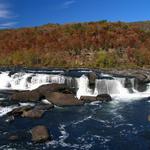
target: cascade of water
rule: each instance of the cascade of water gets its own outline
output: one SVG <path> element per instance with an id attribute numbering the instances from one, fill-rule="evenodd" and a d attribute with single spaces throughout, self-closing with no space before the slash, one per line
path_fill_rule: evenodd
<path id="1" fill-rule="evenodd" d="M 109 95 L 119 94 L 124 95 L 129 94 L 128 90 L 125 88 L 123 86 L 119 80 L 113 79 L 97 79 L 96 82 L 94 93 L 93 90 L 89 88 L 89 82 L 88 78 L 84 75 L 82 76 L 78 79 L 77 80 L 78 86 L 77 97 L 80 98 L 80 96 L 95 96 L 101 94 L 111 94 Z"/>
<path id="2" fill-rule="evenodd" d="M 77 90 L 77 95 L 75 95 L 79 98 L 82 96 L 96 96 L 100 94 L 109 94 L 112 96 L 116 96 L 120 98 L 128 97 L 133 98 L 142 97 L 146 97 L 150 96 L 150 82 L 147 86 L 147 90 L 144 92 L 139 92 L 134 89 L 134 78 L 129 78 L 127 82 L 125 78 L 123 78 L 113 77 L 109 75 L 105 74 L 102 74 L 101 79 L 97 79 L 95 83 L 95 88 L 94 90 L 89 88 L 89 80 L 87 76 L 83 75 L 79 78 L 77 78 L 65 76 L 58 74 L 57 75 L 51 74 L 27 73 L 23 72 L 12 74 L 10 77 L 9 72 L 2 72 L 0 75 L 0 89 L 8 89 L 27 90 L 31 90 L 36 88 L 44 84 L 48 84 L 55 83 L 64 84 L 64 83 L 68 86 Z M 131 89 L 134 91 L 131 93 L 129 93 L 129 89 Z"/>
<path id="3" fill-rule="evenodd" d="M 25 90 L 29 89 L 28 90 L 34 89 L 40 86 L 40 85 L 52 83 L 57 83 L 61 84 L 65 83 L 65 77 L 61 75 L 55 75 L 49 74 L 51 75 L 45 74 L 40 74 L 30 73 L 26 73 L 22 72 L 13 74 L 14 75 L 9 76 L 9 72 L 5 72 L 0 74 L 0 84 L 1 82 L 0 87 L 2 89 L 12 89 Z"/>
<path id="4" fill-rule="evenodd" d="M 127 89 L 123 87 L 123 86 L 120 81 L 116 80 L 100 79 L 101 80 L 96 80 L 95 94 L 97 95 L 100 94 L 106 94 L 106 93 L 111 95 L 112 94 L 125 94 L 129 93 Z"/>
<path id="5" fill-rule="evenodd" d="M 6 89 L 11 87 L 10 81 L 11 83 L 11 78 L 9 76 L 9 72 L 2 72 L 0 75 L 0 89 Z"/>
<path id="6" fill-rule="evenodd" d="M 119 77 L 115 77 L 114 79 L 119 81 L 124 87 L 125 84 L 125 80 L 127 79 Z"/>
<path id="7" fill-rule="evenodd" d="M 93 95 L 93 90 L 89 88 L 89 81 L 87 76 L 83 75 L 81 77 L 76 79 L 77 81 L 77 88 L 78 86 L 77 94 L 77 98 L 80 98 L 82 96 L 89 96 Z"/>

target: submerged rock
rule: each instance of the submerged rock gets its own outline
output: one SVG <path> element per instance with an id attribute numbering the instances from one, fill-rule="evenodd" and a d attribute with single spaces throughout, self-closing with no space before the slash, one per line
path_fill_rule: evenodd
<path id="1" fill-rule="evenodd" d="M 30 132 L 31 130 L 32 140 L 34 142 L 44 142 L 51 139 L 51 138 L 48 131 L 47 127 L 40 125 L 38 126 L 37 126 L 31 129 Z"/>
<path id="2" fill-rule="evenodd" d="M 74 97 L 74 95 L 72 94 L 66 94 L 57 92 L 53 92 L 51 93 L 47 93 L 46 98 L 48 100 L 52 103 L 57 106 L 63 107 L 68 106 L 74 106 L 83 105 L 83 102 Z"/>
<path id="3" fill-rule="evenodd" d="M 11 134 L 8 138 L 8 140 L 13 141 L 19 140 L 19 136 L 16 134 L 12 135 Z"/>
<path id="4" fill-rule="evenodd" d="M 29 133 L 27 131 L 21 130 L 22 131 L 18 131 L 14 133 L 10 133 L 6 134 L 6 137 L 8 140 L 14 142 L 12 141 L 16 142 L 14 141 L 20 141 L 24 140 L 31 139 L 31 137 Z"/>

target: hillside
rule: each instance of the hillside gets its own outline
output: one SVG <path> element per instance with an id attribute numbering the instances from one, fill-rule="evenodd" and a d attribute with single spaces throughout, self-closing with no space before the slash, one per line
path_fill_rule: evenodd
<path id="1" fill-rule="evenodd" d="M 17 65 L 33 67 L 90 67 L 113 68 L 113 67 L 120 68 L 130 68 L 143 67 L 150 68 L 150 21 L 145 22 L 125 23 L 119 22 L 113 23 L 105 21 L 101 21 L 99 22 L 90 22 L 86 23 L 66 24 L 62 25 L 56 24 L 48 24 L 43 26 L 31 28 L 26 28 L 6 30 L 0 30 L 0 66 L 15 66 Z"/>

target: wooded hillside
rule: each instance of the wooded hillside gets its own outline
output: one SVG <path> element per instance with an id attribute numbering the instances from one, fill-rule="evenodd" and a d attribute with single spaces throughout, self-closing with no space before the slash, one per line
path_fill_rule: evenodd
<path id="1" fill-rule="evenodd" d="M 0 30 L 0 65 L 3 66 L 18 65 L 34 67 L 91 67 L 114 68 L 112 67 L 121 68 L 144 67 L 150 67 L 150 22 L 125 23 L 119 22 L 113 23 L 105 21 L 98 22 L 94 22 L 82 23 L 59 25 L 60 24 L 48 24 L 43 26 L 31 28 L 26 28 L 6 30 Z"/>

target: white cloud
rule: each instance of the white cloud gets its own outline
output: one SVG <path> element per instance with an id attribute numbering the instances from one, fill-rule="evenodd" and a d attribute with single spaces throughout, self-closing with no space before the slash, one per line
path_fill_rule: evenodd
<path id="1" fill-rule="evenodd" d="M 5 23 L 0 23 L 0 27 L 5 27 L 3 28 L 8 27 L 12 27 L 18 23 L 16 22 L 7 22 Z"/>
<path id="2" fill-rule="evenodd" d="M 63 3 L 63 8 L 68 8 L 73 4 L 77 2 L 74 0 L 69 0 Z"/>
<path id="3" fill-rule="evenodd" d="M 11 16 L 11 11 L 9 10 L 9 6 L 5 4 L 2 4 L 1 2 L 0 7 L 0 18 L 5 18 L 3 19 L 8 18 L 12 17 Z"/>
<path id="4" fill-rule="evenodd" d="M 10 28 L 14 27 L 17 23 L 16 21 L 13 21 L 16 17 L 12 11 L 11 10 L 11 6 L 9 5 L 10 4 L 3 1 L 0 1 L 0 29 Z"/>

